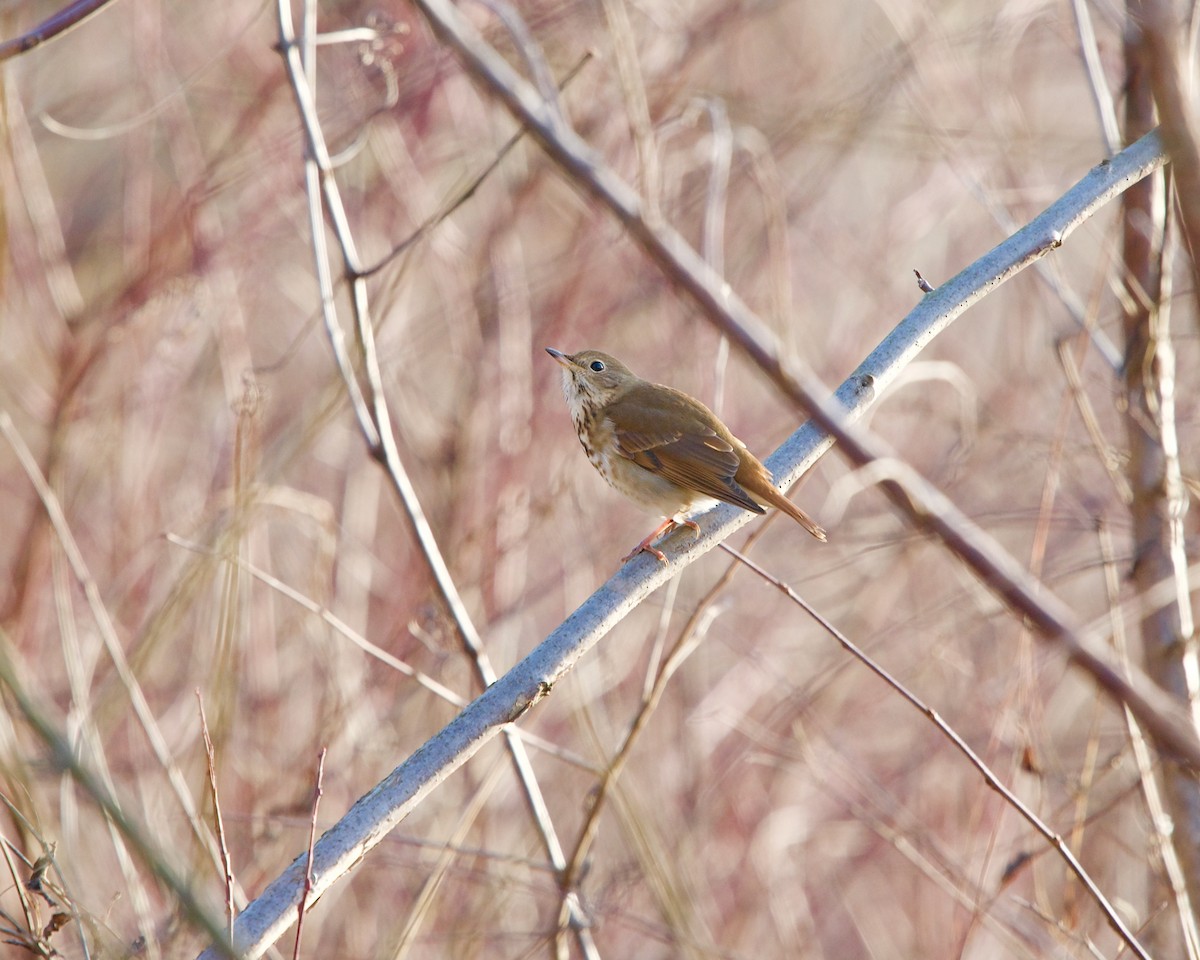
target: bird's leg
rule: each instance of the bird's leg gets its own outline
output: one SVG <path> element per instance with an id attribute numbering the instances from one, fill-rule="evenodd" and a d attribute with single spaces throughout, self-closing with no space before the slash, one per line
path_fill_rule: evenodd
<path id="1" fill-rule="evenodd" d="M 622 558 L 622 563 L 626 562 L 642 552 L 648 552 L 652 554 L 661 562 L 667 562 L 666 554 L 650 545 L 658 538 L 671 532 L 679 523 L 673 518 L 667 518 L 650 534 L 637 545 L 629 554 Z"/>
<path id="2" fill-rule="evenodd" d="M 648 552 L 654 555 L 661 562 L 667 562 L 666 554 L 650 545 L 658 538 L 667 536 L 679 525 L 690 527 L 698 537 L 701 532 L 700 526 L 693 520 L 678 520 L 672 517 L 666 519 L 648 536 L 635 547 L 628 555 L 623 558 L 621 562 L 626 562 L 641 552 Z"/>

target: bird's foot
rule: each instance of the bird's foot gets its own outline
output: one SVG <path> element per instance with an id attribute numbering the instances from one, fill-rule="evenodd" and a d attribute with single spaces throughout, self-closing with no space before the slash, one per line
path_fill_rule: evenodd
<path id="1" fill-rule="evenodd" d="M 678 526 L 686 526 L 692 529 L 698 537 L 702 530 L 694 520 L 677 520 L 673 518 L 668 518 L 629 553 L 622 559 L 622 563 L 627 562 L 640 553 L 645 552 L 652 553 L 660 562 L 667 563 L 667 557 L 663 552 L 652 545 L 654 541 L 667 536 Z"/>

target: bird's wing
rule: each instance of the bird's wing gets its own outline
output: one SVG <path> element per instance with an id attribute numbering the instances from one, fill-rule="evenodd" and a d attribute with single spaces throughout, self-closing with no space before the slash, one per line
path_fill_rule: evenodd
<path id="1" fill-rule="evenodd" d="M 763 510 L 734 479 L 741 462 L 735 447 L 690 410 L 689 398 L 655 384 L 653 392 L 634 390 L 612 403 L 606 412 L 613 426 L 618 452 L 628 460 L 680 486 L 761 514 Z"/>

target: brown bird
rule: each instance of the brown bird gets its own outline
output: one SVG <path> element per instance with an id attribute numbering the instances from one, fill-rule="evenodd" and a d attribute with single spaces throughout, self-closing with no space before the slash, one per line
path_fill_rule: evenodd
<path id="1" fill-rule="evenodd" d="M 778 491 L 768 470 L 703 403 L 676 389 L 639 378 L 620 361 L 594 349 L 569 355 L 552 348 L 546 350 L 563 368 L 562 388 L 580 441 L 592 464 L 613 487 L 640 505 L 668 518 L 623 560 L 646 550 L 665 563 L 667 557 L 650 543 L 681 523 L 699 532 L 696 522 L 678 516 L 718 499 L 763 515 L 762 503 L 780 508 L 820 541 L 827 541 L 825 530 Z"/>

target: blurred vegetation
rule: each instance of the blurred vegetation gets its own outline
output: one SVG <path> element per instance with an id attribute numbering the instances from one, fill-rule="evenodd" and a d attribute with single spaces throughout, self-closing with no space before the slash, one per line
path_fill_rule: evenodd
<path id="1" fill-rule="evenodd" d="M 70 33 L 9 62 L 3 71 L 0 405 L 50 485 L 91 580 L 83 581 L 11 441 L 0 438 L 0 637 L 29 693 L 218 916 L 225 898 L 196 692 L 202 697 L 215 750 L 221 810 L 237 886 L 250 898 L 306 848 L 317 752 L 327 747 L 319 825 L 326 825 L 456 714 L 457 707 L 364 653 L 319 611 L 469 700 L 479 689 L 397 501 L 357 427 L 322 324 L 304 179 L 304 136 L 279 55 L 272 5 L 114 3 Z M 775 591 L 743 572 L 707 599 L 730 560 L 714 552 L 624 622 L 522 722 L 556 828 L 569 850 L 658 660 L 703 600 L 700 641 L 670 681 L 610 793 L 578 888 L 603 957 L 1086 957 L 1119 953 L 1118 940 L 1061 862 L 935 731 Z M 733 145 L 721 252 L 728 281 L 827 382 L 836 385 L 919 299 L 913 267 L 936 286 L 1028 220 L 1107 154 L 1072 5 L 1064 2 L 605 3 L 525 4 L 519 9 L 557 79 L 593 53 L 561 95 L 575 128 L 699 247 L 712 201 L 713 121 L 727 120 Z M 396 256 L 388 257 L 484 171 L 517 129 L 504 111 L 468 81 L 409 5 L 328 4 L 318 10 L 322 33 L 371 26 L 377 37 L 317 47 L 317 108 L 364 263 L 385 383 L 401 456 L 494 666 L 507 670 L 610 574 L 652 521 L 607 489 L 581 456 L 545 346 L 601 349 L 708 402 L 761 455 L 797 427 L 787 405 L 668 286 L 612 221 L 570 189 L 533 144 L 522 141 L 459 207 Z M 1163 956 L 1183 956 L 1126 720 L 932 541 L 912 531 L 832 453 L 792 494 L 831 531 L 827 547 L 773 520 L 752 553 L 925 699 L 1074 850 L 1124 917 Z M 1131 597 L 1131 515 L 1081 415 L 1059 352 L 1073 356 L 1100 432 L 1121 458 L 1125 447 L 1123 375 L 1088 347 L 1059 294 L 1029 270 L 983 301 L 934 342 L 869 423 L 1088 621 Z M 562 896 L 497 742 L 433 794 L 307 917 L 302 956 L 549 956 Z M 208 942 L 7 701 L 0 723 L 0 819 L 13 870 L 0 895 L 12 955 L 187 956 Z M 1052 267 L 1114 343 L 1122 343 L 1120 208 L 1115 204 L 1053 255 Z M 1176 285 L 1177 416 L 1185 475 L 1194 465 L 1197 355 L 1190 271 Z M 1101 68 L 1118 102 L 1124 89 L 1123 10 L 1090 4 Z M 0 29 L 14 37 L 55 8 L 34 2 L 4 8 Z M 516 64 L 522 57 L 482 4 L 463 8 Z M 638 85 L 656 138 L 657 179 L 638 145 Z M 50 893 L 19 892 L 41 856 Z M 106 646 L 103 608 L 129 669 Z M 262 571 L 311 601 L 307 608 L 253 571 Z M 638 71 L 620 76 L 624 47 Z"/>

